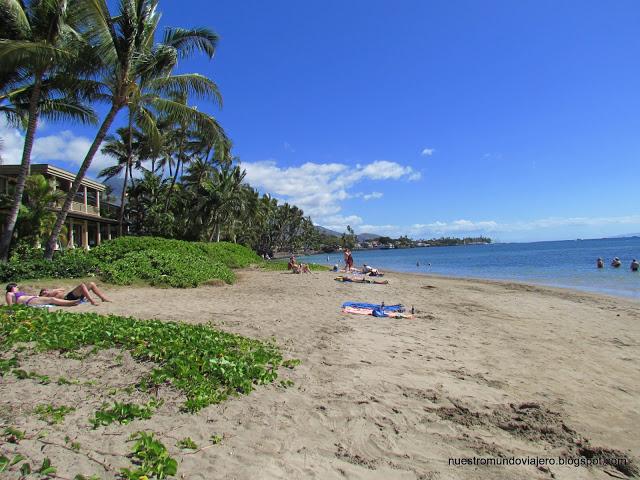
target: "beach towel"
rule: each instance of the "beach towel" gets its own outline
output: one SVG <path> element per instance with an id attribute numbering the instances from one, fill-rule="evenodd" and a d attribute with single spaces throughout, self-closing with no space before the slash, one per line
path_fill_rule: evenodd
<path id="1" fill-rule="evenodd" d="M 360 283 L 364 283 L 384 285 L 389 284 L 388 280 L 373 280 L 362 277 L 344 276 L 339 276 L 334 279 L 337 281 L 343 282 Z"/>
<path id="2" fill-rule="evenodd" d="M 29 307 L 36 308 L 52 308 L 57 306 L 58 305 L 50 304 L 47 304 L 43 305 L 28 305 Z M 86 303 L 88 303 L 88 301 L 86 298 L 82 298 L 78 304 L 78 305 Z"/>
<path id="3" fill-rule="evenodd" d="M 384 306 L 375 304 L 354 302 L 345 302 L 342 306 L 342 312 L 350 314 L 364 315 L 380 317 L 403 318 L 413 318 L 413 315 L 405 313 L 404 307 L 400 304 L 394 305 L 386 305 Z"/>

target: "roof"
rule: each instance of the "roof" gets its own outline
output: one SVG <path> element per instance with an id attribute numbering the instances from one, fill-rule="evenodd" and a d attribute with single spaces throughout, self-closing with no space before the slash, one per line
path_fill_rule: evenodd
<path id="1" fill-rule="evenodd" d="M 64 179 L 71 181 L 75 180 L 75 174 L 66 170 L 59 168 L 49 164 L 31 164 L 31 174 L 39 174 L 51 176 Z M 18 175 L 21 167 L 21 165 L 0 165 L 0 175 Z M 105 191 L 108 187 L 102 183 L 89 179 L 85 177 L 81 183 L 82 186 L 86 186 L 101 191 Z"/>

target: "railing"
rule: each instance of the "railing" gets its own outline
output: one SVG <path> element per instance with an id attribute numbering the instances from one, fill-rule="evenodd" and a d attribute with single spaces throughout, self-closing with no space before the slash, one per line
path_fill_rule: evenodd
<path id="1" fill-rule="evenodd" d="M 86 211 L 84 203 L 80 202 L 73 201 L 71 205 L 70 211 L 76 212 L 85 213 L 92 215 L 100 216 L 100 210 L 98 207 L 91 205 L 87 205 Z M 57 205 L 58 209 L 62 207 L 62 200 Z"/>

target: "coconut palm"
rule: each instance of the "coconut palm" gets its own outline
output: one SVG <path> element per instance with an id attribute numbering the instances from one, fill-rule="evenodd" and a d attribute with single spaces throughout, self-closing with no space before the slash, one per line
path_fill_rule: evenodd
<path id="1" fill-rule="evenodd" d="M 89 122 L 93 119 L 91 110 L 84 107 L 77 97 L 56 97 L 55 94 L 69 89 L 74 76 L 60 75 L 60 69 L 78 65 L 74 60 L 74 54 L 81 46 L 77 34 L 71 27 L 78 19 L 70 13 L 67 0 L 34 0 L 28 3 L 21 0 L 0 0 L 0 62 L 2 66 L 0 73 L 0 111 L 13 124 L 26 124 L 25 138 L 20 171 L 17 179 L 11 208 L 5 220 L 4 230 L 0 239 L 0 260 L 6 262 L 23 195 L 26 179 L 30 172 L 31 155 L 40 112 L 44 111 L 58 118 L 72 116 Z"/>
<path id="2" fill-rule="evenodd" d="M 110 107 L 78 172 L 66 198 L 46 247 L 45 258 L 52 258 L 56 238 L 65 221 L 75 195 L 100 146 L 117 115 L 124 108 L 130 106 L 135 110 L 144 95 L 142 85 L 167 94 L 199 94 L 206 89 L 203 76 L 170 76 L 178 60 L 200 50 L 210 58 L 214 55 L 218 37 L 208 29 L 191 29 L 171 28 L 166 30 L 162 43 L 154 43 L 160 16 L 157 11 L 158 0 L 118 0 L 118 15 L 111 15 L 106 0 L 75 1 L 75 11 L 84 19 L 85 27 L 83 32 L 102 62 L 95 68 L 101 72 L 101 81 L 108 92 Z M 148 120 L 147 113 L 151 110 L 194 121 L 204 130 L 208 129 L 212 136 L 221 135 L 218 125 L 208 116 L 198 115 L 196 110 L 167 98 L 154 96 L 148 100 L 152 108 L 141 110 L 139 124 Z"/>
<path id="3" fill-rule="evenodd" d="M 116 135 L 108 135 L 105 139 L 105 143 L 101 151 L 115 159 L 117 163 L 100 171 L 98 177 L 108 180 L 121 175 L 124 171 L 118 220 L 119 235 L 121 236 L 123 231 L 123 226 L 127 185 L 130 180 L 133 189 L 133 169 L 140 169 L 142 162 L 145 158 L 145 148 L 140 139 L 141 135 L 139 131 L 124 127 L 117 129 Z"/>
<path id="4" fill-rule="evenodd" d="M 211 243 L 215 235 L 216 242 L 220 241 L 222 227 L 228 222 L 231 215 L 241 201 L 241 184 L 246 174 L 246 170 L 241 170 L 239 166 L 224 165 L 220 169 L 215 171 L 212 184 L 212 187 L 215 193 L 211 198 L 215 199 L 213 204 L 210 209 L 211 213 L 211 232 L 208 239 Z"/>
<path id="5" fill-rule="evenodd" d="M 142 177 L 134 180 L 134 185 L 128 189 L 129 201 L 126 207 L 128 215 L 132 223 L 133 228 L 137 233 L 145 235 L 164 236 L 171 236 L 173 233 L 175 222 L 174 214 L 164 212 L 161 199 L 166 194 L 168 181 L 148 170 L 141 168 Z"/>

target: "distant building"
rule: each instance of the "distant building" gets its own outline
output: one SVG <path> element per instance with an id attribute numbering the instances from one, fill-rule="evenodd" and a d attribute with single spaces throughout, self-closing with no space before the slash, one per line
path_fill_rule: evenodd
<path id="1" fill-rule="evenodd" d="M 100 244 L 102 240 L 113 239 L 117 234 L 118 221 L 101 215 L 101 207 L 106 211 L 113 211 L 114 206 L 106 203 L 105 199 L 101 199 L 107 188 L 104 184 L 85 178 L 81 183 L 66 220 L 67 234 L 67 247 L 72 248 L 81 246 L 86 249 Z M 31 169 L 31 174 L 40 174 L 47 178 L 54 189 L 66 192 L 70 190 L 75 174 L 48 164 L 32 164 Z M 0 193 L 7 193 L 11 184 L 16 182 L 21 165 L 0 165 Z M 51 206 L 51 210 L 59 212 L 65 199 L 56 204 Z"/>

